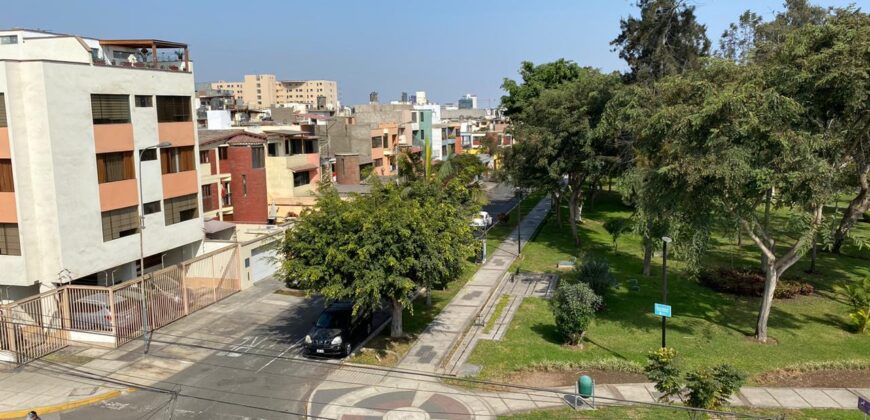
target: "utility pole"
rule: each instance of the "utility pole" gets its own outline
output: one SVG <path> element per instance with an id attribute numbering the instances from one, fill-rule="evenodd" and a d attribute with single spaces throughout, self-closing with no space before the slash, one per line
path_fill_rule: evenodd
<path id="1" fill-rule="evenodd" d="M 666 237 L 662 237 L 663 245 L 663 264 L 662 268 L 663 286 L 663 304 L 667 306 L 667 295 L 668 291 L 667 274 L 667 267 L 668 245 L 673 240 L 669 237 L 665 236 Z M 667 317 L 662 315 L 662 342 L 661 347 L 666 349 L 666 323 Z"/>

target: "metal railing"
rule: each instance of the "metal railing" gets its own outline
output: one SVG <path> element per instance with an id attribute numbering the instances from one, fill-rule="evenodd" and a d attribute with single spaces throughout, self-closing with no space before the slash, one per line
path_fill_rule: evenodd
<path id="1" fill-rule="evenodd" d="M 95 340 L 102 344 L 117 347 L 143 335 L 143 314 L 148 313 L 148 328 L 152 331 L 221 300 L 239 291 L 241 287 L 238 246 L 234 244 L 186 261 L 110 287 L 74 285 L 66 285 L 23 300 L 0 306 L 0 354 L 5 360 L 23 364 L 64 347 L 72 340 Z"/>

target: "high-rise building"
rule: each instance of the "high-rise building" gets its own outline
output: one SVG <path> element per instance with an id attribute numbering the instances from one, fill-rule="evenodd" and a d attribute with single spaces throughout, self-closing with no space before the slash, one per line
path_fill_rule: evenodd
<path id="1" fill-rule="evenodd" d="M 400 102 L 403 104 L 405 104 L 409 102 L 409 100 L 408 93 L 403 91 L 402 93 L 401 91 Z"/>
<path id="2" fill-rule="evenodd" d="M 203 236 L 196 156 L 198 148 L 194 117 L 194 78 L 186 44 L 153 40 L 106 40 L 18 29 L 0 31 L 0 241 L 0 300 L 14 300 L 72 281 L 106 285 L 130 279 L 141 273 L 193 257 L 199 248 Z M 143 212 L 144 269 L 140 267 L 140 207 Z"/>
<path id="3" fill-rule="evenodd" d="M 379 102 L 378 99 L 378 92 L 374 91 L 370 93 L 369 98 L 369 102 L 373 104 L 377 104 Z"/>
<path id="4" fill-rule="evenodd" d="M 235 99 L 240 100 L 250 107 L 258 109 L 267 109 L 275 105 L 287 103 L 303 103 L 312 108 L 318 108 L 318 97 L 322 96 L 326 99 L 320 100 L 321 108 L 334 109 L 339 108 L 337 82 L 326 80 L 315 80 L 287 81 L 277 80 L 275 75 L 264 74 L 260 75 L 245 75 L 242 82 L 232 82 L 220 81 L 211 83 L 211 88 L 218 90 L 228 90 L 233 92 Z"/>
<path id="5" fill-rule="evenodd" d="M 426 92 L 424 91 L 417 91 L 414 97 L 415 99 L 414 104 L 417 105 L 426 105 L 429 103 L 426 96 Z"/>
<path id="6" fill-rule="evenodd" d="M 458 99 L 458 109 L 477 109 L 477 96 L 475 95 L 467 94 L 463 98 Z"/>

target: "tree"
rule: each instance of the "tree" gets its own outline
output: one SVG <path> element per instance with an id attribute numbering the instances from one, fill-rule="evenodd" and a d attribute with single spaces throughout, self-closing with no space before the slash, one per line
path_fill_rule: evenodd
<path id="1" fill-rule="evenodd" d="M 852 198 L 832 232 L 831 251 L 839 254 L 851 229 L 865 211 L 870 210 L 870 119 L 867 99 L 870 94 L 870 15 L 854 9 L 839 9 L 831 16 L 826 15 L 824 10 L 818 10 L 803 19 L 819 24 L 805 24 L 781 35 L 778 43 L 769 43 L 759 47 L 766 58 L 764 65 L 766 77 L 781 93 L 798 101 L 806 110 L 803 128 L 827 139 L 830 147 L 825 153 L 829 162 L 828 170 L 839 173 L 845 182 L 839 184 L 839 190 L 852 194 Z"/>
<path id="2" fill-rule="evenodd" d="M 550 305 L 553 312 L 557 331 L 561 334 L 566 344 L 573 345 L 580 344 L 595 314 L 602 302 L 600 297 L 594 293 L 590 287 L 584 283 L 560 285 L 554 293 L 550 301 Z"/>
<path id="3" fill-rule="evenodd" d="M 631 224 L 630 219 L 626 218 L 619 217 L 608 219 L 603 225 L 604 229 L 610 234 L 615 252 L 618 252 L 618 240 L 620 236 L 631 228 Z"/>
<path id="4" fill-rule="evenodd" d="M 519 72 L 523 83 L 518 83 L 511 79 L 505 78 L 501 87 L 508 93 L 501 98 L 501 104 L 505 111 L 505 115 L 512 116 L 523 111 L 527 104 L 535 99 L 542 91 L 553 88 L 565 83 L 579 78 L 581 67 L 570 60 L 560 59 L 550 63 L 546 63 L 535 66 L 532 62 L 522 61 Z"/>
<path id="5" fill-rule="evenodd" d="M 698 66 L 700 57 L 708 55 L 710 43 L 706 35 L 706 27 L 698 23 L 694 14 L 694 6 L 690 6 L 681 0 L 639 0 L 636 4 L 640 9 L 640 18 L 630 17 L 620 20 L 621 33 L 611 43 L 615 51 L 619 51 L 619 56 L 627 62 L 631 70 L 628 78 L 633 81 L 644 81 L 657 80 L 667 75 L 676 74 Z"/>
<path id="6" fill-rule="evenodd" d="M 508 172 L 519 186 L 544 186 L 552 192 L 557 190 L 559 197 L 567 194 L 571 229 L 575 243 L 579 245 L 579 236 L 576 225 L 582 213 L 584 183 L 602 177 L 611 161 L 619 159 L 618 151 L 610 139 L 597 136 L 596 128 L 608 101 L 621 84 L 617 74 L 603 74 L 597 69 L 583 68 L 575 81 L 541 92 L 538 97 L 527 104 L 521 113 L 513 116 L 517 137 L 521 138 L 506 162 Z"/>
<path id="7" fill-rule="evenodd" d="M 656 160 L 657 172 L 670 182 L 665 185 L 669 196 L 692 194 L 696 216 L 703 216 L 708 230 L 719 219 L 729 218 L 738 222 L 765 256 L 764 268 L 766 279 L 756 330 L 757 340 L 767 341 L 767 326 L 775 288 L 780 276 L 800 258 L 823 221 L 822 206 L 830 197 L 832 174 L 822 152 L 829 146 L 826 139 L 798 128 L 803 109 L 797 102 L 781 95 L 768 85 L 757 69 L 713 59 L 705 68 L 682 76 L 666 78 L 654 86 L 660 100 L 654 113 L 638 123 L 644 127 L 642 143 L 635 149 L 640 159 Z M 798 233 L 798 238 L 782 253 L 771 245 L 775 227 L 761 223 L 757 211 L 771 191 L 776 191 L 775 206 L 788 208 L 798 215 L 791 225 Z"/>
<path id="8" fill-rule="evenodd" d="M 738 22 L 729 24 L 729 27 L 723 33 L 720 39 L 717 54 L 721 57 L 740 63 L 747 63 L 755 46 L 755 39 L 758 28 L 763 19 L 752 11 L 746 10 L 739 18 Z"/>
<path id="9" fill-rule="evenodd" d="M 404 186 L 373 184 L 370 195 L 357 195 L 350 201 L 342 200 L 331 186 L 323 184 L 318 201 L 312 210 L 305 210 L 292 229 L 288 230 L 280 249 L 285 256 L 281 274 L 287 283 L 298 282 L 303 288 L 332 300 L 352 300 L 354 313 L 372 313 L 380 307 L 382 299 L 390 300 L 392 308 L 391 336 L 402 336 L 402 309 L 410 307 L 414 289 L 444 284 L 459 275 L 462 261 L 473 253 L 474 241 L 467 223 L 455 206 L 441 195 L 429 195 L 432 187 L 422 181 L 410 186 L 412 192 L 405 192 Z"/>

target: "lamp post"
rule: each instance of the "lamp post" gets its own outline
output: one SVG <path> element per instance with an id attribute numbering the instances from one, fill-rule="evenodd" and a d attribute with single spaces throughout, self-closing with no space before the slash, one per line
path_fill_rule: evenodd
<path id="1" fill-rule="evenodd" d="M 521 211 L 522 195 L 523 191 L 521 187 L 518 187 L 517 190 L 518 199 L 517 206 L 518 217 L 517 228 L 517 256 L 519 257 L 521 253 L 521 229 L 522 215 Z"/>
<path id="2" fill-rule="evenodd" d="M 667 294 L 668 290 L 667 275 L 667 266 L 668 246 L 673 240 L 669 237 L 666 236 L 662 237 L 663 247 L 663 263 L 662 267 L 663 287 L 663 304 L 667 306 Z M 666 323 L 667 317 L 662 315 L 662 343 L 661 347 L 666 349 Z"/>
<path id="3" fill-rule="evenodd" d="M 139 150 L 138 174 L 137 178 L 139 189 L 139 215 L 140 223 L 139 227 L 140 267 L 142 278 L 141 286 L 142 294 L 142 324 L 144 348 L 144 353 L 148 353 L 148 325 L 147 294 L 145 290 L 144 243 L 143 232 L 145 227 L 143 189 L 142 177 L 142 158 L 145 151 L 152 150 L 163 149 L 173 146 L 168 142 L 162 142 L 156 145 L 147 147 Z"/>

